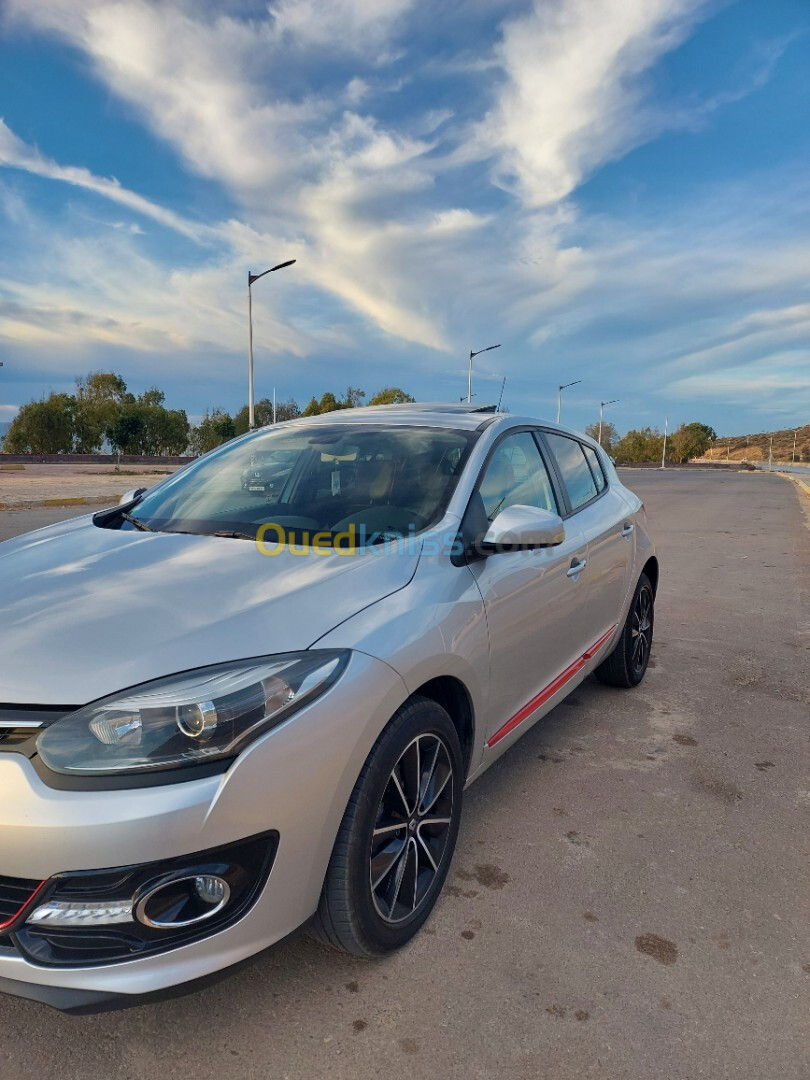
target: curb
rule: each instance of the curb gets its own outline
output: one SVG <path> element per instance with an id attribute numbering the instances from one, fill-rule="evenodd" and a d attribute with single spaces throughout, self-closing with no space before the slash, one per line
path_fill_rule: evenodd
<path id="1" fill-rule="evenodd" d="M 777 475 L 792 482 L 805 495 L 810 496 L 810 484 L 809 484 L 794 474 L 775 470 L 776 474 Z"/>

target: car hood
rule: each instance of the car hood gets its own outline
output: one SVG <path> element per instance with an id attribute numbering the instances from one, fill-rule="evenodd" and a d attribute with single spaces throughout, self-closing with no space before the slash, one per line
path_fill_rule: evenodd
<path id="1" fill-rule="evenodd" d="M 113 530 L 96 527 L 90 518 L 82 518 L 0 543 L 0 703 L 80 705 L 145 681 L 200 666 L 272 653 L 305 649 L 344 620 L 409 583 L 415 571 L 420 549 L 391 553 L 369 548 L 350 554 L 294 554 L 286 549 L 274 556 L 263 555 L 255 543 L 231 538 Z"/>

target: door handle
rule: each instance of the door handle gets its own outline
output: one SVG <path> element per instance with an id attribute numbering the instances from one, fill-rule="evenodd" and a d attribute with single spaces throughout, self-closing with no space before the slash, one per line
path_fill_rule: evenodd
<path id="1" fill-rule="evenodd" d="M 566 572 L 566 576 L 573 578 L 577 577 L 582 571 L 585 568 L 587 560 L 580 560 L 574 559 Z"/>
<path id="2" fill-rule="evenodd" d="M 633 523 L 625 523 L 621 534 L 624 539 L 629 539 L 634 530 L 635 526 Z"/>

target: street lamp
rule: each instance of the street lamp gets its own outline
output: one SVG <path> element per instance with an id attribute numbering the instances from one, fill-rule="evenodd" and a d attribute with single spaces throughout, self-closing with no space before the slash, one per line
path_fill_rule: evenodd
<path id="1" fill-rule="evenodd" d="M 471 403 L 472 393 L 471 387 L 472 385 L 472 361 L 474 357 L 482 353 L 501 347 L 500 343 L 475 351 L 471 350 L 469 355 L 468 374 L 467 404 Z"/>
<path id="2" fill-rule="evenodd" d="M 666 462 L 666 451 L 668 435 L 668 416 L 665 419 L 665 428 L 663 441 L 661 469 L 665 469 L 666 467 L 665 460 Z"/>
<path id="3" fill-rule="evenodd" d="M 581 380 L 577 380 L 558 386 L 557 409 L 557 423 L 560 423 L 561 411 L 561 395 L 563 390 L 570 387 L 581 383 Z"/>
<path id="4" fill-rule="evenodd" d="M 252 296 L 251 287 L 254 282 L 267 274 L 294 264 L 296 260 L 292 259 L 276 265 L 265 271 L 255 275 L 248 271 L 248 308 L 249 330 L 248 353 L 248 394 L 249 430 L 253 430 L 255 425 L 254 406 L 254 369 L 253 346 L 252 303 Z"/>
<path id="5" fill-rule="evenodd" d="M 605 406 L 618 402 L 621 399 L 611 399 L 613 400 L 600 402 L 600 411 L 598 435 L 597 441 L 601 447 L 601 443 L 603 420 L 603 410 Z"/>

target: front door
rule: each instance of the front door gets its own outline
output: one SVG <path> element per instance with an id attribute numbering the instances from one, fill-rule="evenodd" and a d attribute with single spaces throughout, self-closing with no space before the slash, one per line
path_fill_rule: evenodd
<path id="1" fill-rule="evenodd" d="M 587 544 L 575 519 L 566 523 L 566 539 L 558 546 L 525 551 L 497 552 L 470 565 L 485 604 L 490 649 L 489 700 L 486 736 L 491 746 L 506 736 L 556 692 L 553 685 L 588 646 L 580 610 L 584 602 L 581 575 L 575 568 L 586 561 Z M 532 432 L 527 430 L 503 437 L 489 460 L 477 488 L 489 522 L 510 505 L 529 505 L 558 513 L 565 512 L 557 503 L 550 477 Z"/>

